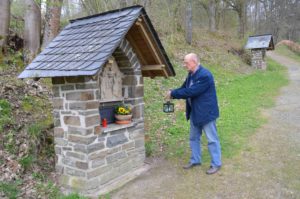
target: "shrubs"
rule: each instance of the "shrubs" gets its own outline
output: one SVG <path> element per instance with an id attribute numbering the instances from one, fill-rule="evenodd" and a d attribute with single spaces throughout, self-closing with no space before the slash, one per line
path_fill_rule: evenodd
<path id="1" fill-rule="evenodd" d="M 284 40 L 280 41 L 277 45 L 276 43 L 276 46 L 283 45 L 287 46 L 288 49 L 292 51 L 296 54 L 300 56 L 300 45 L 292 41 L 288 40 Z"/>

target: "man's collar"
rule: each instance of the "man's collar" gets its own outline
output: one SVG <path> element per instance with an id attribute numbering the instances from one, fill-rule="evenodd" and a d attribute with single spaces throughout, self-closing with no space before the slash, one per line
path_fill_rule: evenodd
<path id="1" fill-rule="evenodd" d="M 194 72 L 190 72 L 190 74 L 191 76 L 195 74 L 201 67 L 201 65 L 198 65 L 195 71 Z"/>

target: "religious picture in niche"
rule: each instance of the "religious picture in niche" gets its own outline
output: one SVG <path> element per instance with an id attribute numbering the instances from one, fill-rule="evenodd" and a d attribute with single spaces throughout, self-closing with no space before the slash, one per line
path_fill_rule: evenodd
<path id="1" fill-rule="evenodd" d="M 101 74 L 99 76 L 100 96 L 100 101 L 105 101 L 118 100 L 122 99 L 122 83 L 123 73 L 120 71 L 116 62 L 112 57 L 107 64 L 104 67 Z"/>

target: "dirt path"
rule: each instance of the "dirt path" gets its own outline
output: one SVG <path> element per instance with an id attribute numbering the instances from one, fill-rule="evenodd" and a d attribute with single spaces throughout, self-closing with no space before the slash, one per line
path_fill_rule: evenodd
<path id="1" fill-rule="evenodd" d="M 156 198 L 169 199 L 173 198 L 184 199 L 192 199 L 207 198 L 211 199 L 226 198 L 230 199 L 251 198 L 259 198 L 263 199 L 270 198 L 283 199 L 290 198 L 300 198 L 300 63 L 297 63 L 271 52 L 270 56 L 277 61 L 287 66 L 289 72 L 290 84 L 282 89 L 280 95 L 277 99 L 275 107 L 264 112 L 264 115 L 269 118 L 268 123 L 258 130 L 256 134 L 250 137 L 248 145 L 246 149 L 232 159 L 224 161 L 224 165 L 221 171 L 214 175 L 208 176 L 204 173 L 209 165 L 205 164 L 202 166 L 185 172 L 181 167 L 184 162 L 172 162 L 163 160 L 157 161 L 152 163 L 153 168 L 144 174 L 115 192 L 111 194 L 112 198 L 123 199 L 151 199 Z"/>

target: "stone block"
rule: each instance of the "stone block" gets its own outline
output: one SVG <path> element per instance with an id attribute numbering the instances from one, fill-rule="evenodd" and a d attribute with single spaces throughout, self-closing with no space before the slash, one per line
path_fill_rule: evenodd
<path id="1" fill-rule="evenodd" d="M 88 169 L 88 163 L 86 162 L 76 161 L 75 164 L 76 168 L 83 169 L 84 170 Z"/>
<path id="2" fill-rule="evenodd" d="M 90 110 L 86 111 L 85 110 L 81 111 L 78 111 L 79 116 L 80 115 L 87 116 L 92 115 L 99 114 L 99 110 Z"/>
<path id="3" fill-rule="evenodd" d="M 91 171 L 87 173 L 87 178 L 90 179 L 98 176 L 102 174 L 106 173 L 112 169 L 110 166 L 104 166 L 99 168 L 98 168 Z"/>
<path id="4" fill-rule="evenodd" d="M 138 129 L 134 130 L 130 132 L 129 133 L 129 138 L 131 139 L 144 138 L 144 129 Z"/>
<path id="5" fill-rule="evenodd" d="M 63 98 L 53 98 L 52 100 L 53 108 L 55 109 L 59 109 L 59 110 L 63 109 L 64 102 Z"/>
<path id="6" fill-rule="evenodd" d="M 67 157 L 70 157 L 75 158 L 81 160 L 86 160 L 87 158 L 87 156 L 81 153 L 74 152 L 70 151 L 67 151 L 66 154 Z"/>
<path id="7" fill-rule="evenodd" d="M 96 168 L 102 166 L 106 164 L 104 157 L 103 159 L 98 159 L 92 160 L 92 168 Z"/>
<path id="8" fill-rule="evenodd" d="M 76 144 L 75 146 L 74 144 L 74 151 L 76 152 L 87 153 L 87 146 L 85 145 L 80 144 Z"/>
<path id="9" fill-rule="evenodd" d="M 74 160 L 69 157 L 63 157 L 62 159 L 62 163 L 67 166 L 75 167 L 75 160 Z"/>
<path id="10" fill-rule="evenodd" d="M 124 143 L 128 141 L 128 138 L 123 134 L 117 134 L 119 135 L 115 135 L 107 138 L 106 146 L 110 148 L 111 148 Z"/>
<path id="11" fill-rule="evenodd" d="M 78 101 L 84 101 L 93 100 L 94 98 L 94 92 L 92 91 L 78 91 L 74 92 L 66 93 L 66 98 L 67 100 Z"/>
<path id="12" fill-rule="evenodd" d="M 68 141 L 62 138 L 54 138 L 54 141 L 55 145 L 60 146 L 67 146 L 68 142 Z"/>
<path id="13" fill-rule="evenodd" d="M 129 86 L 128 92 L 129 98 L 134 98 L 143 97 L 144 95 L 144 90 L 143 86 L 131 86 L 130 88 Z"/>
<path id="14" fill-rule="evenodd" d="M 65 137 L 64 136 L 64 129 L 59 127 L 55 127 L 54 130 L 54 137 L 61 138 Z"/>
<path id="15" fill-rule="evenodd" d="M 60 111 L 58 110 L 53 110 L 52 114 L 53 116 L 53 118 L 58 119 L 60 118 Z"/>
<path id="16" fill-rule="evenodd" d="M 61 114 L 64 115 L 69 115 L 73 113 L 70 111 L 61 111 Z"/>
<path id="17" fill-rule="evenodd" d="M 143 85 L 144 84 L 144 80 L 143 76 L 140 76 L 139 81 L 139 85 Z"/>
<path id="18" fill-rule="evenodd" d="M 72 147 L 62 147 L 62 150 L 65 151 L 72 151 Z M 69 142 L 68 144 L 70 144 Z"/>
<path id="19" fill-rule="evenodd" d="M 83 84 L 77 84 L 75 85 L 76 89 L 97 89 L 100 87 L 96 84 L 98 83 L 87 83 Z"/>
<path id="20" fill-rule="evenodd" d="M 135 142 L 133 141 L 126 143 L 122 145 L 122 150 L 124 150 L 133 149 L 135 146 Z"/>
<path id="21" fill-rule="evenodd" d="M 122 81 L 123 85 L 129 85 L 127 86 L 136 85 L 137 84 L 137 80 L 135 76 L 133 75 L 127 75 L 129 76 L 125 76 L 123 79 L 123 83 Z"/>
<path id="22" fill-rule="evenodd" d="M 81 126 L 81 124 L 79 116 L 64 116 L 64 123 L 67 125 L 77 126 Z"/>
<path id="23" fill-rule="evenodd" d="M 140 139 L 135 140 L 135 148 L 138 148 L 143 147 L 144 148 L 145 147 L 145 143 L 144 138 Z"/>
<path id="24" fill-rule="evenodd" d="M 60 97 L 60 95 L 59 86 L 53 86 L 52 88 L 52 92 L 54 97 Z"/>
<path id="25" fill-rule="evenodd" d="M 62 153 L 61 147 L 55 146 L 55 154 L 58 154 L 56 155 L 61 154 L 61 151 Z"/>
<path id="26" fill-rule="evenodd" d="M 70 177 L 71 179 L 72 177 L 68 175 L 63 174 L 59 176 L 59 180 L 60 184 L 64 186 L 65 187 L 67 187 L 69 184 Z"/>
<path id="27" fill-rule="evenodd" d="M 110 155 L 106 157 L 107 163 L 108 164 L 109 164 L 122 159 L 127 157 L 127 155 L 125 151 L 122 151 L 118 152 L 114 154 Z"/>
<path id="28" fill-rule="evenodd" d="M 97 109 L 99 108 L 99 102 L 97 101 L 89 101 L 85 102 L 70 102 L 69 104 L 69 108 L 72 110 L 82 110 Z"/>
<path id="29" fill-rule="evenodd" d="M 100 98 L 100 92 L 101 91 L 97 90 L 95 92 L 95 97 L 98 101 Z"/>
<path id="30" fill-rule="evenodd" d="M 63 174 L 64 171 L 64 167 L 61 165 L 57 165 L 56 163 L 55 168 L 56 173 L 61 174 Z"/>
<path id="31" fill-rule="evenodd" d="M 69 179 L 68 183 L 69 182 L 67 185 L 73 189 L 78 190 L 86 190 L 87 181 L 80 177 L 74 177 L 70 176 Z"/>
<path id="32" fill-rule="evenodd" d="M 85 123 L 86 127 L 98 125 L 100 125 L 100 117 L 99 115 L 95 115 L 93 116 L 85 117 Z"/>
<path id="33" fill-rule="evenodd" d="M 67 102 L 65 102 L 65 109 L 68 110 L 69 110 L 69 103 Z"/>
<path id="34" fill-rule="evenodd" d="M 64 91 L 74 90 L 75 88 L 76 87 L 72 84 L 70 85 L 63 85 L 61 86 L 61 90 Z"/>
<path id="35" fill-rule="evenodd" d="M 64 77 L 53 77 L 52 80 L 52 84 L 64 84 L 65 82 Z"/>
<path id="36" fill-rule="evenodd" d="M 101 134 L 102 133 L 102 129 L 100 125 L 96 126 L 94 128 L 94 134 L 97 135 Z M 104 140 L 100 140 L 98 137 L 98 141 L 102 141 Z"/>
<path id="37" fill-rule="evenodd" d="M 61 122 L 60 119 L 54 119 L 53 123 L 54 121 L 54 124 L 55 127 L 60 127 L 61 126 Z"/>
<path id="38" fill-rule="evenodd" d="M 75 169 L 74 169 L 67 167 L 65 169 L 65 174 L 72 175 L 70 176 L 85 177 L 86 176 L 86 172 Z"/>
<path id="39" fill-rule="evenodd" d="M 108 149 L 108 155 L 116 153 L 122 150 L 120 149 L 123 147 L 119 146 L 117 147 L 116 147 Z"/>
<path id="40" fill-rule="evenodd" d="M 76 127 L 68 126 L 68 134 L 80 135 L 84 136 L 91 135 L 93 132 L 93 128 L 86 128 Z"/>
<path id="41" fill-rule="evenodd" d="M 115 135 L 124 134 L 126 131 L 126 129 L 122 128 L 124 129 L 119 129 L 111 131 L 110 132 L 111 135 Z"/>
<path id="42" fill-rule="evenodd" d="M 132 108 L 132 112 L 133 118 L 139 119 L 137 118 L 142 118 L 144 114 L 144 105 L 142 104 L 138 105 L 137 105 Z"/>
<path id="43" fill-rule="evenodd" d="M 70 177 L 69 184 L 68 186 L 75 190 L 84 191 L 95 189 L 99 188 L 100 182 L 99 178 L 95 178 L 90 180 L 85 180 L 81 178 L 75 177 Z"/>
<path id="44" fill-rule="evenodd" d="M 138 157 L 136 156 L 143 155 L 144 157 L 145 153 L 145 148 L 134 148 L 136 149 L 128 150 L 127 153 L 128 157 L 133 158 Z"/>
<path id="45" fill-rule="evenodd" d="M 112 170 L 107 172 L 102 175 L 101 174 L 100 180 L 101 178 L 100 184 L 102 185 L 107 183 L 113 179 L 117 177 L 118 177 L 118 173 L 116 171 Z"/>
<path id="46" fill-rule="evenodd" d="M 90 154 L 88 157 L 89 160 L 102 159 L 104 159 L 108 154 L 108 150 L 103 150 L 105 151 L 100 151 Z"/>
<path id="47" fill-rule="evenodd" d="M 65 78 L 66 82 L 71 83 L 81 83 L 85 82 L 85 77 L 83 76 L 74 76 L 72 77 L 67 77 Z"/>
<path id="48" fill-rule="evenodd" d="M 71 142 L 77 143 L 80 144 L 85 144 L 87 145 L 92 143 L 96 140 L 97 136 L 81 136 L 73 135 L 69 135 L 68 137 L 68 141 Z"/>
<path id="49" fill-rule="evenodd" d="M 105 148 L 105 146 L 103 142 L 101 142 L 87 146 L 87 153 L 90 153 L 101 150 Z"/>

